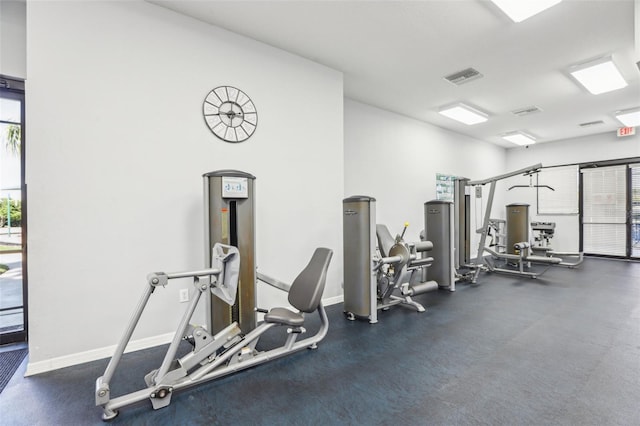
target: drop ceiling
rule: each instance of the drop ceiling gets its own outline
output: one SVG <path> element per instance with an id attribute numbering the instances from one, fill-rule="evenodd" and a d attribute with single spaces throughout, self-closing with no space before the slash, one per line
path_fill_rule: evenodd
<path id="1" fill-rule="evenodd" d="M 634 48 L 634 0 L 567 0 L 520 23 L 514 23 L 490 2 L 481 0 L 403 1 L 156 1 L 150 2 L 312 60 L 344 73 L 344 92 L 346 97 L 482 140 L 506 147 L 515 147 L 501 138 L 502 134 L 520 130 L 537 137 L 539 142 L 548 142 L 614 131 L 623 125 L 612 115 L 616 111 L 640 106 L 640 72 L 636 64 L 639 59 Z M 594 96 L 574 81 L 567 72 L 571 65 L 610 54 L 628 83 L 626 88 Z M 439 114 L 439 107 L 462 101 L 489 114 L 489 121 L 471 126 L 461 124 Z M 454 84 L 443 78 L 468 68 L 476 69 L 482 76 L 460 85 Z M 515 114 L 511 111 L 526 110 L 536 106 L 539 111 L 528 114 Z M 599 121 L 603 124 L 580 125 Z"/>

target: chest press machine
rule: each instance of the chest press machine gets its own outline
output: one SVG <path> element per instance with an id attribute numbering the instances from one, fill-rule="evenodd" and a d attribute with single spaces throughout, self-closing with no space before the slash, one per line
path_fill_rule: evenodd
<path id="1" fill-rule="evenodd" d="M 205 175 L 205 189 L 207 228 L 207 255 L 209 268 L 203 270 L 172 273 L 157 272 L 149 274 L 143 294 L 119 343 L 103 375 L 96 380 L 95 395 L 96 405 L 103 408 L 102 420 L 115 419 L 121 408 L 149 399 L 154 410 L 170 405 L 172 395 L 175 391 L 200 384 L 307 348 L 314 349 L 328 332 L 328 318 L 321 301 L 332 251 L 326 248 L 317 248 L 308 264 L 290 285 L 255 271 L 254 253 L 253 176 L 242 172 L 225 170 Z M 111 398 L 111 380 L 146 306 L 157 287 L 165 287 L 172 279 L 193 278 L 189 302 L 160 366 L 144 376 L 146 388 L 116 398 Z M 266 310 L 255 307 L 255 279 L 264 282 L 288 293 L 288 301 L 298 312 L 282 307 Z M 267 330 L 277 326 L 287 326 L 283 345 L 263 352 L 255 349 L 260 338 Z M 318 311 L 320 326 L 315 335 L 299 341 L 298 336 L 306 332 L 304 325 L 304 314 Z M 192 325 L 191 322 L 202 295 L 206 298 L 207 327 Z M 191 343 L 191 350 L 184 355 L 177 357 L 182 340 Z M 210 246 L 211 239 L 217 237 L 235 244 L 231 245 L 217 241 Z M 256 312 L 264 313 L 264 320 L 258 324 L 256 320 Z"/>

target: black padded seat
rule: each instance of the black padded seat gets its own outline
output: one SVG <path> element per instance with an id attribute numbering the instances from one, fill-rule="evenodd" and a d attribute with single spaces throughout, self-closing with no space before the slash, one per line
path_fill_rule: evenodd
<path id="1" fill-rule="evenodd" d="M 297 327 L 303 325 L 304 321 L 303 314 L 297 313 L 285 308 L 272 308 L 264 317 L 264 321 L 268 323 L 273 323 Z"/>
<path id="2" fill-rule="evenodd" d="M 310 313 L 318 309 L 325 286 L 327 271 L 333 253 L 332 250 L 325 248 L 317 248 L 314 252 L 311 259 L 307 265 L 293 282 L 289 291 L 288 300 L 292 306 L 300 311 L 300 313 L 284 308 L 272 308 L 264 317 L 265 322 L 297 327 L 303 325 L 304 319 L 302 312 Z"/>

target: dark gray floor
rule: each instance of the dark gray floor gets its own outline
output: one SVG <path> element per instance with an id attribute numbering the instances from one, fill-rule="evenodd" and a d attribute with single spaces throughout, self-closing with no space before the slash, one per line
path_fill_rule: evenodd
<path id="1" fill-rule="evenodd" d="M 493 274 L 481 274 L 478 286 L 460 285 L 455 293 L 440 292 L 416 297 L 429 308 L 422 314 L 396 307 L 381 314 L 380 323 L 349 322 L 342 316 L 341 305 L 329 306 L 330 332 L 316 351 L 305 351 L 201 386 L 176 393 L 169 407 L 153 412 L 148 402 L 124 409 L 112 424 L 231 425 L 324 425 L 343 424 L 366 425 L 484 424 L 499 425 L 640 425 L 640 264 L 590 258 L 577 270 L 553 268 L 537 281 Z M 94 380 L 104 371 L 106 359 L 28 378 L 14 377 L 0 397 L 0 425 L 77 425 L 100 424 L 100 409 L 93 405 Z M 148 350 L 128 356 L 126 366 L 111 385 L 115 394 L 143 387 L 143 375 L 158 365 L 158 350 Z"/>

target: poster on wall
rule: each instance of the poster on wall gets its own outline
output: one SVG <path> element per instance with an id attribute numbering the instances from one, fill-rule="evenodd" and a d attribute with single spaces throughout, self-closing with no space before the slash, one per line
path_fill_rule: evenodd
<path id="1" fill-rule="evenodd" d="M 436 175 L 436 199 L 438 200 L 449 201 L 454 202 L 454 187 L 455 181 L 457 177 L 453 175 L 450 175 L 438 173 Z"/>

